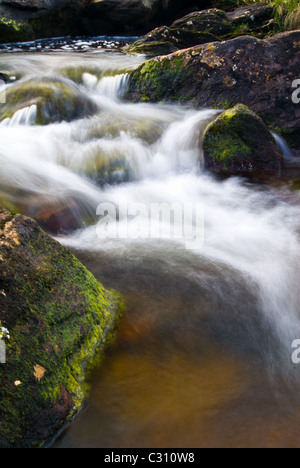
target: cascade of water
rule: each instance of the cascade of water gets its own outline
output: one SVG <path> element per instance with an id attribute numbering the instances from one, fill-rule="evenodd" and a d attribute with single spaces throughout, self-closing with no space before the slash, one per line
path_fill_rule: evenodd
<path id="1" fill-rule="evenodd" d="M 250 278 L 256 286 L 262 312 L 276 330 L 281 342 L 289 349 L 291 341 L 299 329 L 298 306 L 300 302 L 298 283 L 300 259 L 299 243 L 297 235 L 299 214 L 298 208 L 283 204 L 271 193 L 257 193 L 235 179 L 223 183 L 215 181 L 202 171 L 201 136 L 206 125 L 219 112 L 214 110 L 192 111 L 182 107 L 141 104 L 136 105 L 123 103 L 119 100 L 128 79 L 127 74 L 99 79 L 86 72 L 83 76 L 83 86 L 91 98 L 102 104 L 101 112 L 94 117 L 73 122 L 37 127 L 30 125 L 35 122 L 36 106 L 32 106 L 17 112 L 12 118 L 3 122 L 0 127 L 0 155 L 2 198 L 23 207 L 29 214 L 32 201 L 36 204 L 39 198 L 42 206 L 44 202 L 76 201 L 83 214 L 92 212 L 96 221 L 96 209 L 100 202 L 114 203 L 117 207 L 124 200 L 128 204 L 140 203 L 146 208 L 144 212 L 132 218 L 130 224 L 131 238 L 126 241 L 118 239 L 99 240 L 95 225 L 63 241 L 74 248 L 110 252 L 116 257 L 126 248 L 139 257 L 135 247 L 140 244 L 147 248 L 153 245 L 144 238 L 142 244 L 139 240 L 141 225 L 149 223 L 148 214 L 153 203 L 188 205 L 197 204 L 204 205 L 204 244 L 194 250 L 193 255 L 227 265 Z M 121 230 L 128 226 L 127 220 L 120 217 L 116 222 Z M 185 243 L 177 238 L 182 226 L 175 226 L 177 237 L 176 243 L 184 249 Z M 160 212 L 151 221 L 157 233 Z M 169 249 L 160 252 L 168 264 Z M 192 231 L 194 220 L 187 217 L 189 225 L 187 229 Z M 106 185 L 122 181 L 132 182 L 115 186 Z M 18 139 L 14 136 L 18 125 Z M 285 154 L 289 157 L 286 147 Z"/>
<path id="2" fill-rule="evenodd" d="M 164 381 L 166 392 L 158 392 L 157 400 L 162 399 L 162 413 L 170 397 L 169 374 L 173 357 L 177 364 L 176 371 L 185 391 L 190 388 L 186 381 L 186 361 L 191 365 L 195 391 L 192 398 L 181 398 L 189 393 L 179 393 L 180 407 L 189 408 L 175 430 L 199 416 L 194 403 L 206 406 L 206 398 L 233 380 L 223 369 L 222 361 L 216 366 L 215 350 L 241 364 L 248 379 L 249 369 L 260 375 L 267 370 L 272 379 L 254 381 L 242 399 L 232 400 L 233 409 L 222 407 L 226 419 L 237 412 L 239 422 L 252 400 L 252 407 L 263 396 L 263 404 L 273 416 L 273 407 L 266 404 L 274 375 L 284 376 L 285 390 L 298 379 L 291 362 L 293 340 L 300 337 L 299 305 L 300 251 L 300 208 L 283 200 L 272 189 L 257 187 L 237 178 L 221 181 L 210 176 L 203 169 L 201 137 L 206 126 L 219 112 L 215 110 L 195 111 L 184 107 L 155 104 L 128 104 L 120 99 L 127 85 L 128 75 L 106 76 L 117 55 L 102 54 L 102 60 L 92 54 L 72 55 L 72 61 L 65 52 L 53 54 L 28 54 L 5 56 L 14 73 L 20 69 L 22 75 L 43 76 L 73 77 L 100 110 L 96 115 L 67 123 L 35 126 L 37 106 L 26 107 L 0 123 L 0 203 L 30 215 L 52 208 L 62 208 L 61 218 L 68 207 L 80 221 L 67 236 L 57 239 L 75 251 L 99 280 L 122 292 L 137 310 L 133 329 L 142 328 L 143 348 L 139 355 L 134 336 L 130 345 L 129 361 L 134 375 L 145 371 L 144 358 L 151 362 L 150 373 L 165 359 L 164 373 L 154 385 Z M 117 420 L 115 433 L 118 441 L 120 420 L 124 417 L 122 435 L 133 429 L 135 440 L 141 435 L 141 417 L 137 417 L 137 428 L 132 429 L 126 415 L 128 399 L 120 403 L 114 392 L 119 388 L 119 380 L 106 390 L 112 409 L 105 421 L 102 437 L 106 429 L 106 421 Z M 195 231 L 195 218 L 189 209 L 201 205 L 203 236 L 194 242 L 193 249 L 187 248 L 186 234 Z M 110 218 L 113 236 L 103 236 L 99 226 L 105 217 L 100 208 L 115 207 L 115 218 Z M 140 59 L 125 56 L 119 53 L 118 70 L 127 70 Z M 148 379 L 132 391 L 132 381 L 128 382 L 129 395 L 150 394 Z M 287 162 L 293 157 L 284 140 L 274 134 Z M 272 402 L 286 404 L 285 397 L 276 384 Z M 162 222 L 173 226 L 160 237 Z M 217 385 L 210 374 L 225 374 Z M 210 418 L 218 409 L 213 403 L 208 412 Z M 172 405 L 167 421 L 177 412 L 177 407 Z M 261 383 L 268 382 L 269 387 L 252 390 Z M 206 382 L 212 382 L 207 392 Z M 203 383 L 203 393 L 197 391 Z M 77 72 L 73 76 L 68 67 Z M 77 42 L 74 47 L 85 46 Z"/>
<path id="3" fill-rule="evenodd" d="M 37 115 L 37 106 L 35 105 L 31 105 L 33 106 L 26 107 L 18 111 L 10 118 L 4 119 L 0 124 L 0 126 L 4 126 L 15 127 L 21 125 L 31 125 L 35 124 Z"/>

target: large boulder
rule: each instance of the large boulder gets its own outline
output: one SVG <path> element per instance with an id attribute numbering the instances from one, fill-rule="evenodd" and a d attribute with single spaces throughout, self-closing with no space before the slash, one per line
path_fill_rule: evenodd
<path id="1" fill-rule="evenodd" d="M 258 178 L 263 178 L 280 175 L 282 155 L 280 150 L 273 136 L 262 120 L 244 105 L 237 105 L 232 109 L 224 112 L 213 122 L 209 124 L 204 134 L 203 145 L 204 162 L 205 168 L 214 173 L 219 173 L 227 175 L 239 175 Z"/>
<path id="2" fill-rule="evenodd" d="M 163 55 L 161 52 L 164 44 L 166 53 L 171 52 L 170 45 L 177 50 L 188 48 L 198 45 L 216 41 L 220 41 L 237 37 L 248 34 L 252 34 L 259 36 L 269 33 L 273 26 L 273 8 L 264 4 L 256 4 L 248 7 L 242 7 L 227 13 L 221 10 L 213 9 L 193 12 L 176 21 L 169 27 L 165 26 L 157 28 L 141 38 L 126 50 L 130 53 L 142 53 L 151 56 Z M 169 44 L 169 48 L 165 46 Z"/>
<path id="3" fill-rule="evenodd" d="M 97 105 L 91 100 L 81 91 L 77 85 L 66 79 L 40 78 L 42 79 L 30 79 L 18 82 L 10 86 L 5 92 L 5 104 L 1 106 L 0 117 L 0 121 L 11 117 L 18 111 L 31 106 L 35 105 L 37 109 L 36 118 L 36 124 L 45 125 L 50 123 L 64 121 L 69 121 L 89 115 L 91 115 L 97 111 Z"/>
<path id="4" fill-rule="evenodd" d="M 99 347 L 103 350 L 105 346 L 113 337 L 120 310 L 119 306 L 120 300 L 117 294 L 105 290 L 71 253 L 45 234 L 33 220 L 1 209 L 0 214 L 0 319 L 1 325 L 6 331 L 6 364 L 1 364 L 0 383 L 0 448 L 29 447 L 38 447 L 50 440 L 65 423 L 71 419 L 81 406 L 86 391 L 85 374 L 88 364 Z"/>
<path id="5" fill-rule="evenodd" d="M 300 148 L 300 106 L 292 101 L 293 83 L 299 74 L 300 31 L 294 31 L 280 34 L 264 40 L 246 36 L 227 41 L 211 43 L 176 52 L 170 55 L 157 57 L 146 62 L 131 73 L 126 98 L 135 102 L 146 101 L 182 102 L 197 107 L 228 109 L 239 103 L 243 103 L 260 116 L 272 128 L 283 133 L 291 145 L 296 148 Z"/>

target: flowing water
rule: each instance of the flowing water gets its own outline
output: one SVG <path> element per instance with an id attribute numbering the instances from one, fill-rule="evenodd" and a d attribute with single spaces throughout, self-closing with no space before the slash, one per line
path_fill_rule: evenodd
<path id="1" fill-rule="evenodd" d="M 35 103 L 26 106 L 0 124 L 0 203 L 8 207 L 14 207 L 44 223 L 58 240 L 70 248 L 104 285 L 123 292 L 127 307 L 115 343 L 99 369 L 95 369 L 90 377 L 90 396 L 79 415 L 53 444 L 57 447 L 299 447 L 298 427 L 300 419 L 300 366 L 292 363 L 293 340 L 300 339 L 299 307 L 300 303 L 300 207 L 297 193 L 255 185 L 240 179 L 218 180 L 205 173 L 202 162 L 201 137 L 204 128 L 218 112 L 213 110 L 197 111 L 178 106 L 127 103 L 121 100 L 127 81 L 126 72 L 144 59 L 124 56 L 118 39 L 113 42 L 94 39 L 90 41 L 59 41 L 13 46 L 0 54 L 1 68 L 24 80 L 31 78 L 59 78 L 73 86 L 75 82 L 81 94 L 92 100 L 98 110 L 94 114 L 69 122 L 54 123 L 43 127 L 35 125 L 37 110 Z M 173 207 L 175 211 L 167 217 L 152 207 Z M 199 206 L 199 220 L 190 208 Z M 55 223 L 49 224 L 49 213 L 55 214 Z"/>

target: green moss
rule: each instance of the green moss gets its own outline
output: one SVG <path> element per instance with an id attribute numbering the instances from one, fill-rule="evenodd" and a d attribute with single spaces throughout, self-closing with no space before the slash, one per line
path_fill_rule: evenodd
<path id="1" fill-rule="evenodd" d="M 234 158 L 240 153 L 246 156 L 251 154 L 251 149 L 246 145 L 242 139 L 231 135 L 223 137 L 220 137 L 220 135 L 211 135 L 208 140 L 205 147 L 210 149 L 210 154 L 216 161 L 220 161 L 224 163 L 224 167 L 226 167 L 227 163 Z"/>
<path id="2" fill-rule="evenodd" d="M 156 102 L 165 100 L 166 90 L 170 88 L 170 82 L 175 90 L 178 83 L 178 86 L 184 78 L 184 57 L 178 53 L 171 56 L 161 57 L 149 60 L 136 69 L 131 76 L 131 82 L 130 86 L 138 92 L 142 96 L 138 99 L 144 101 L 152 100 L 152 94 L 154 94 Z"/>
<path id="3" fill-rule="evenodd" d="M 116 68 L 112 69 L 102 70 L 96 67 L 88 66 L 78 66 L 74 67 L 68 67 L 58 71 L 63 76 L 71 80 L 77 84 L 83 84 L 83 75 L 86 73 L 96 76 L 99 81 L 103 77 L 110 76 L 114 76 L 128 73 L 131 70 L 125 69 L 120 69 Z"/>
<path id="4" fill-rule="evenodd" d="M 7 118 L 11 118 L 17 111 L 33 104 L 37 105 L 37 112 L 36 123 L 39 125 L 46 125 L 50 123 L 64 120 L 68 121 L 94 113 L 97 109 L 95 104 L 91 101 L 73 84 L 63 79 L 52 79 L 30 80 L 18 82 L 6 90 L 5 103 L 1 108 L 0 120 Z"/>
<path id="5" fill-rule="evenodd" d="M 240 104 L 231 109 L 226 111 L 207 127 L 204 135 L 203 142 L 204 155 L 206 167 L 215 172 L 221 172 L 231 174 L 242 174 L 262 178 L 279 175 L 282 156 L 273 136 L 262 120 L 247 107 Z"/>
<path id="6" fill-rule="evenodd" d="M 51 438 L 60 427 L 73 417 L 80 407 L 86 394 L 85 374 L 97 349 L 103 357 L 104 348 L 113 340 L 116 327 L 123 310 L 122 299 L 115 293 L 104 289 L 70 252 L 44 234 L 34 222 L 28 220 L 30 236 L 24 239 L 18 234 L 14 235 L 13 247 L 1 247 L 1 258 L 0 281 L 6 295 L 0 298 L 0 319 L 11 332 L 11 338 L 7 347 L 7 363 L 0 374 L 0 412 L 1 416 L 0 437 L 0 446 L 19 447 L 39 446 Z M 5 229 L 21 219 L 12 214 L 5 219 Z M 36 379 L 34 369 L 36 365 L 41 366 L 45 371 L 40 380 Z M 18 386 L 14 385 L 16 381 L 23 382 Z"/>

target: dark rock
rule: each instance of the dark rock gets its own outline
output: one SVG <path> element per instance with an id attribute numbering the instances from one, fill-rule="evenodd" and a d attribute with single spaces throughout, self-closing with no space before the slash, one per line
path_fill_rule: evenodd
<path id="1" fill-rule="evenodd" d="M 5 211 L 0 209 L 0 324 L 9 330 L 10 339 L 6 339 L 6 364 L 1 364 L 0 385 L 0 448 L 16 448 L 39 447 L 49 441 L 66 422 L 70 421 L 75 412 L 79 410 L 86 391 L 84 383 L 87 366 L 99 346 L 103 348 L 113 336 L 113 331 L 119 315 L 119 298 L 115 293 L 105 290 L 71 253 L 45 234 L 31 219 Z"/>
<path id="2" fill-rule="evenodd" d="M 75 8 L 83 6 L 84 2 L 80 0 L 1 0 L 1 4 L 7 6 L 17 9 L 24 10 L 41 11 L 45 10 L 58 9 L 68 6 Z"/>
<path id="3" fill-rule="evenodd" d="M 28 20 L 28 22 L 33 30 L 36 39 L 65 36 L 77 36 L 82 34 L 83 32 L 81 28 L 81 11 L 82 11 L 78 5 L 69 6 L 67 5 L 60 8 L 54 8 L 44 12 L 40 12 Z"/>
<path id="4" fill-rule="evenodd" d="M 134 45 L 127 48 L 127 52 L 133 55 L 137 54 L 138 55 L 142 54 L 152 57 L 160 55 L 168 55 L 175 52 L 180 50 L 171 43 L 167 41 L 163 42 L 156 42 L 144 43 L 141 41 L 137 41 Z"/>
<path id="5" fill-rule="evenodd" d="M 44 230 L 53 234 L 57 234 L 63 232 L 71 232 L 82 227 L 83 223 L 81 210 L 80 209 L 75 202 L 71 202 L 60 205 L 54 205 L 48 204 L 48 206 L 44 206 L 31 215 L 39 224 Z"/>
<path id="6" fill-rule="evenodd" d="M 211 43 L 176 52 L 168 56 L 155 58 L 146 62 L 131 73 L 126 98 L 135 101 L 154 101 L 183 102 L 197 107 L 229 109 L 238 103 L 243 103 L 260 116 L 270 126 L 274 129 L 280 129 L 284 137 L 288 140 L 289 144 L 298 149 L 300 145 L 300 105 L 294 104 L 292 100 L 292 83 L 298 77 L 299 73 L 300 31 L 280 34 L 265 40 L 261 40 L 251 37 L 242 37 L 219 43 Z"/>
<path id="7" fill-rule="evenodd" d="M 16 76 L 9 72 L 0 71 L 0 80 L 5 83 L 7 84 L 16 81 Z"/>
<path id="8" fill-rule="evenodd" d="M 34 34 L 33 30 L 29 24 L 20 22 L 10 19 L 2 18 L 0 21 L 0 39 L 1 43 L 20 42 L 29 41 L 34 39 Z"/>
<path id="9" fill-rule="evenodd" d="M 242 105 L 237 105 L 232 109 L 224 112 L 213 122 L 208 126 L 205 132 L 203 142 L 204 162 L 205 168 L 214 173 L 220 173 L 226 175 L 241 175 L 263 179 L 272 176 L 279 176 L 281 168 L 282 156 L 281 152 L 273 136 L 262 120 L 248 108 Z"/>
<path id="10" fill-rule="evenodd" d="M 126 52 L 133 54 L 145 54 L 153 56 L 162 55 L 167 55 L 181 49 L 188 48 L 197 45 L 215 41 L 216 39 L 212 34 L 192 31 L 181 29 L 173 29 L 163 26 L 164 27 L 157 28 L 127 48 Z"/>
<path id="11" fill-rule="evenodd" d="M 231 12 L 226 12 L 227 19 L 234 24 L 241 24 L 246 23 L 252 26 L 256 26 L 256 27 L 273 18 L 273 9 L 270 5 L 266 5 L 263 1 L 262 3 L 246 5 Z"/>
<path id="12" fill-rule="evenodd" d="M 273 8 L 264 5 L 256 4 L 248 8 L 242 7 L 230 13 L 215 9 L 193 12 L 180 19 L 175 21 L 170 27 L 165 26 L 155 29 L 140 39 L 126 50 L 130 53 L 144 53 L 154 56 L 160 55 L 160 49 L 164 50 L 162 44 L 166 42 L 173 45 L 178 50 L 187 48 L 211 42 L 220 41 L 248 34 L 254 34 L 260 36 L 270 32 L 271 25 L 270 21 L 273 15 Z"/>
<path id="13" fill-rule="evenodd" d="M 174 22 L 171 26 L 171 28 L 176 29 L 184 29 L 192 31 L 197 31 L 206 32 L 211 34 L 215 36 L 223 36 L 228 34 L 232 32 L 232 26 L 230 22 L 227 18 L 226 13 L 220 10 L 216 9 L 212 9 L 203 11 L 191 13 L 184 17 Z"/>

